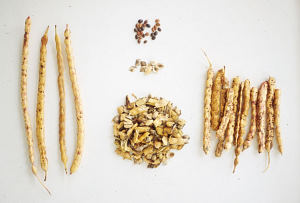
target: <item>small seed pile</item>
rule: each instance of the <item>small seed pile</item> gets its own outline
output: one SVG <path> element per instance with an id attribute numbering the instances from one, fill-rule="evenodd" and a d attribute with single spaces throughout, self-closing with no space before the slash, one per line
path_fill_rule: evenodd
<path id="1" fill-rule="evenodd" d="M 205 52 L 204 53 L 209 63 L 209 67 L 207 73 L 207 77 L 204 101 L 204 125 L 203 148 L 204 152 L 208 154 L 210 147 L 211 128 L 216 131 L 216 135 L 218 142 L 215 152 L 215 157 L 220 157 L 224 148 L 229 150 L 233 144 L 235 148 L 234 172 L 239 162 L 238 158 L 242 151 L 248 148 L 257 133 L 258 151 L 260 154 L 265 149 L 268 154 L 268 165 L 266 169 L 269 169 L 270 159 L 270 151 L 273 145 L 273 139 L 275 134 L 278 145 L 278 150 L 282 155 L 282 143 L 280 131 L 280 114 L 279 110 L 280 100 L 280 90 L 275 88 L 275 80 L 272 76 L 261 84 L 259 89 L 255 87 L 251 88 L 249 79 L 241 82 L 238 76 L 233 79 L 231 88 L 229 88 L 229 83 L 225 75 L 225 67 L 220 69 L 216 74 L 215 78 L 213 81 L 214 74 L 212 65 Z M 250 107 L 251 105 L 251 119 L 249 131 L 247 134 L 245 128 Z"/>
<path id="2" fill-rule="evenodd" d="M 135 33 L 135 38 L 139 44 L 143 41 L 144 44 L 148 43 L 147 42 L 147 40 L 143 38 L 150 37 L 151 37 L 152 40 L 155 40 L 158 34 L 158 32 L 161 32 L 162 30 L 160 26 L 160 20 L 158 19 L 155 20 L 155 25 L 151 27 L 151 26 L 148 22 L 148 20 L 145 20 L 139 19 L 135 26 L 134 31 L 136 34 Z M 146 29 L 150 29 L 152 31 L 150 32 L 146 32 Z"/>
<path id="3" fill-rule="evenodd" d="M 189 136 L 183 134 L 182 129 L 185 125 L 185 121 L 179 118 L 182 112 L 170 102 L 162 98 L 152 97 L 150 94 L 148 97 L 144 97 L 132 102 L 130 101 L 128 96 L 126 96 L 126 103 L 118 108 L 118 115 L 113 118 L 113 132 L 115 140 L 114 142 L 116 147 L 116 153 L 126 159 L 132 160 L 136 163 L 146 162 L 149 168 L 156 168 L 162 163 L 166 163 L 167 159 L 172 158 L 175 154 L 169 150 L 174 149 L 181 150 L 184 145 L 188 143 Z"/>
<path id="4" fill-rule="evenodd" d="M 139 60 L 141 59 L 136 59 L 135 65 L 130 67 L 129 70 L 129 71 L 133 72 L 138 68 L 140 68 L 140 72 L 144 72 L 145 74 L 146 75 L 147 75 L 153 72 L 157 72 L 161 69 L 164 68 L 164 65 L 160 63 L 154 62 L 156 61 L 151 61 L 148 63 L 144 61 Z"/>

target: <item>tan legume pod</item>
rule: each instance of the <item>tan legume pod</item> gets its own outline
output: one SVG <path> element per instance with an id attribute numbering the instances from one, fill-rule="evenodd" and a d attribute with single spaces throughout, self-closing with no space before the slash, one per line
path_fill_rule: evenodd
<path id="1" fill-rule="evenodd" d="M 46 46 L 48 41 L 48 34 L 49 26 L 48 26 L 46 31 L 41 40 L 40 56 L 39 77 L 38 87 L 37 98 L 36 119 L 36 134 L 38 143 L 38 147 L 40 155 L 41 168 L 42 168 L 45 173 L 45 177 L 45 181 L 47 177 L 48 165 L 48 161 L 46 153 L 45 137 L 44 122 L 44 104 L 45 90 L 46 70 L 46 66 L 47 50 Z"/>
<path id="2" fill-rule="evenodd" d="M 203 151 L 206 153 L 204 154 L 208 154 L 210 147 L 210 140 L 211 132 L 210 134 L 211 116 L 211 101 L 212 91 L 213 77 L 214 73 L 213 72 L 212 65 L 205 52 L 204 51 L 205 56 L 206 56 L 209 63 L 209 67 L 207 71 L 207 76 L 205 92 L 204 101 L 204 126 L 203 145 Z"/>
<path id="3" fill-rule="evenodd" d="M 231 88 L 227 90 L 227 97 L 226 95 L 227 101 L 225 107 L 224 115 L 220 124 L 219 128 L 216 133 L 216 137 L 219 139 L 215 153 L 215 154 L 216 157 L 220 157 L 222 153 L 224 146 L 223 148 L 224 139 L 224 135 L 229 122 L 230 116 L 232 114 L 233 108 L 233 104 L 234 90 Z"/>
<path id="4" fill-rule="evenodd" d="M 256 108 L 257 102 L 257 97 L 258 89 L 256 87 L 252 87 L 251 90 L 250 96 L 251 102 L 251 120 L 250 129 L 244 142 L 243 146 L 243 150 L 248 149 L 255 135 L 256 131 L 256 122 L 257 112 Z"/>
<path id="5" fill-rule="evenodd" d="M 258 152 L 260 153 L 264 150 L 265 146 L 265 130 L 266 112 L 266 100 L 268 87 L 268 83 L 267 82 L 263 82 L 260 87 L 258 92 L 257 107 L 257 124 L 258 142 Z"/>
<path id="6" fill-rule="evenodd" d="M 280 99 L 281 93 L 280 89 L 275 89 L 274 100 L 274 115 L 275 129 L 276 137 L 278 145 L 278 149 L 281 154 L 283 154 L 283 147 L 281 135 L 280 122 Z"/>
<path id="7" fill-rule="evenodd" d="M 233 107 L 233 113 L 231 114 L 228 126 L 226 133 L 224 148 L 228 150 L 231 148 L 234 137 L 235 122 L 236 118 L 238 102 L 239 89 L 240 83 L 240 79 L 239 77 L 235 77 L 232 82 L 232 89 L 234 90 Z"/>
<path id="8" fill-rule="evenodd" d="M 220 120 L 220 104 L 221 96 L 220 94 L 222 86 L 222 78 L 224 78 L 224 68 L 221 69 L 217 71 L 216 77 L 213 83 L 212 90 L 212 102 L 211 106 L 212 112 L 211 125 L 213 130 L 217 130 L 219 126 Z"/>
<path id="9" fill-rule="evenodd" d="M 68 62 L 70 79 L 71 79 L 73 93 L 74 95 L 74 100 L 76 113 L 77 127 L 77 144 L 74 157 L 70 171 L 70 174 L 75 173 L 78 168 L 82 157 L 84 141 L 84 127 L 83 114 L 82 105 L 79 88 L 76 73 L 73 57 L 71 45 L 70 35 L 70 31 L 67 24 L 66 29 L 64 34 L 65 36 L 65 43 Z"/>
<path id="10" fill-rule="evenodd" d="M 64 165 L 65 171 L 67 175 L 67 160 L 68 160 L 66 152 L 65 135 L 65 97 L 64 78 L 64 68 L 60 39 L 58 34 L 57 33 L 57 29 L 55 25 L 55 36 L 57 55 L 58 75 L 58 80 L 57 78 L 58 85 L 60 102 L 59 103 L 59 141 L 60 145 L 61 159 Z"/>
<path id="11" fill-rule="evenodd" d="M 239 135 L 240 131 L 240 126 L 242 111 L 243 100 L 243 96 L 244 82 L 242 82 L 239 89 L 238 107 L 237 109 L 236 122 L 234 133 L 234 144 L 237 145 Z"/>
<path id="12" fill-rule="evenodd" d="M 220 109 L 220 122 L 221 122 L 223 117 L 225 113 L 225 112 L 224 108 L 225 110 L 226 101 L 227 91 L 229 87 L 229 82 L 227 78 L 226 78 L 224 73 L 224 78 L 222 80 L 222 87 L 221 91 L 220 95 L 221 93 Z M 224 68 L 225 70 L 225 67 Z"/>

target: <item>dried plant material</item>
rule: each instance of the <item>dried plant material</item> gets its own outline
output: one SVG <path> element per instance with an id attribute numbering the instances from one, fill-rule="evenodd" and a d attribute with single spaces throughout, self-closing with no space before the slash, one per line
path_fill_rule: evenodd
<path id="1" fill-rule="evenodd" d="M 222 88 L 220 94 L 221 94 L 220 109 L 220 122 L 221 122 L 224 115 L 225 115 L 225 111 L 224 108 L 225 110 L 227 91 L 229 87 L 229 82 L 227 78 L 226 78 L 224 74 L 224 78 L 222 80 Z M 225 70 L 225 67 L 224 68 Z"/>
<path id="2" fill-rule="evenodd" d="M 273 105 L 275 86 L 275 82 L 276 84 L 275 78 L 271 77 L 270 77 L 268 81 L 268 88 L 266 104 L 267 112 L 266 110 L 267 116 L 267 122 L 266 141 L 265 145 L 268 155 L 268 164 L 266 170 L 269 168 L 270 164 L 270 151 L 272 147 L 272 144 L 274 136 L 274 110 Z"/>
<path id="3" fill-rule="evenodd" d="M 157 168 L 161 163 L 165 163 L 167 159 L 174 156 L 169 150 L 174 149 L 180 150 L 184 145 L 188 143 L 189 137 L 183 134 L 182 129 L 185 125 L 185 121 L 179 118 L 182 112 L 177 107 L 173 107 L 172 103 L 162 98 L 153 97 L 149 95 L 150 96 L 137 99 L 132 103 L 127 95 L 125 105 L 118 107 L 118 115 L 113 118 L 113 129 L 115 141 L 114 141 L 116 148 L 115 152 L 125 159 L 133 160 L 136 163 L 146 162 L 149 168 Z"/>
<path id="4" fill-rule="evenodd" d="M 257 124 L 256 123 L 257 111 L 256 106 L 257 108 L 257 97 L 258 89 L 256 87 L 252 87 L 251 90 L 250 94 L 251 104 L 251 118 L 250 129 L 245 140 L 243 144 L 243 150 L 248 149 L 256 133 L 256 128 Z"/>
<path id="5" fill-rule="evenodd" d="M 258 151 L 259 153 L 263 152 L 263 151 L 265 147 L 265 131 L 266 113 L 266 100 L 267 96 L 268 84 L 267 82 L 263 82 L 260 87 L 258 92 L 257 107 L 257 128 L 258 137 L 257 135 L 258 141 Z"/>
<path id="6" fill-rule="evenodd" d="M 274 115 L 275 131 L 278 147 L 279 152 L 282 154 L 283 154 L 283 147 L 281 135 L 280 122 L 280 99 L 281 93 L 280 89 L 275 89 L 274 98 L 274 104 L 273 102 L 274 109 Z"/>
<path id="7" fill-rule="evenodd" d="M 29 47 L 28 49 L 29 41 L 29 36 L 31 28 L 31 19 L 29 16 L 26 18 L 25 25 L 25 29 L 23 45 L 22 54 L 21 76 L 21 102 L 25 127 L 25 131 L 28 148 L 29 158 L 31 164 L 31 168 L 32 172 L 39 182 L 50 195 L 51 195 L 50 191 L 49 190 L 41 180 L 38 175 L 37 173 L 37 169 L 35 163 L 34 155 L 33 140 L 31 122 L 28 109 L 27 88 L 27 77 L 28 63 L 28 59 Z"/>
<path id="8" fill-rule="evenodd" d="M 204 123 L 203 148 L 203 152 L 204 150 L 205 154 L 208 154 L 210 147 L 210 140 L 211 132 L 210 134 L 211 118 L 211 99 L 212 93 L 213 77 L 214 73 L 212 67 L 212 65 L 208 57 L 205 52 L 203 52 L 207 59 L 209 64 L 209 67 L 207 71 L 207 75 L 205 92 L 204 101 Z"/>
<path id="9" fill-rule="evenodd" d="M 48 168 L 48 161 L 46 153 L 45 137 L 44 122 L 44 104 L 45 90 L 46 70 L 46 66 L 47 50 L 46 46 L 48 41 L 48 34 L 49 26 L 48 26 L 45 33 L 42 38 L 41 41 L 40 55 L 39 76 L 38 86 L 37 97 L 36 118 L 36 133 L 38 145 L 38 147 L 40 155 L 40 161 L 42 170 L 45 172 L 45 176 L 44 181 L 46 181 Z"/>
<path id="10" fill-rule="evenodd" d="M 140 70 L 140 72 L 144 72 L 146 74 L 144 75 L 149 75 L 151 73 L 157 72 L 164 67 L 164 65 L 160 63 L 154 62 L 156 61 L 151 61 L 148 63 L 144 61 L 139 60 L 141 59 L 136 59 L 135 66 L 131 66 L 129 69 L 130 72 L 134 72 L 135 70 L 139 68 Z"/>
<path id="11" fill-rule="evenodd" d="M 234 133 L 236 116 L 238 104 L 238 97 L 239 93 L 240 79 L 239 77 L 235 77 L 232 82 L 232 89 L 234 90 L 233 107 L 233 113 L 231 114 L 228 126 L 226 133 L 224 148 L 227 150 L 228 150 L 231 148 L 234 138 Z"/>
<path id="12" fill-rule="evenodd" d="M 222 153 L 223 149 L 224 137 L 225 131 L 227 127 L 229 122 L 230 116 L 232 114 L 233 108 L 233 104 L 234 90 L 231 88 L 227 90 L 226 97 L 227 99 L 224 111 L 224 115 L 219 126 L 219 128 L 216 133 L 216 137 L 218 138 L 218 142 L 215 154 L 216 157 L 220 157 Z"/>
<path id="13" fill-rule="evenodd" d="M 224 78 L 225 71 L 224 67 L 217 72 L 216 77 L 213 83 L 212 90 L 212 95 L 211 112 L 212 116 L 211 117 L 211 125 L 212 129 L 216 131 L 218 129 L 220 121 L 220 103 L 221 97 L 220 93 L 222 88 L 222 78 Z"/>
<path id="14" fill-rule="evenodd" d="M 69 69 L 69 74 L 71 81 L 72 85 L 72 89 L 74 97 L 75 108 L 76 112 L 77 128 L 77 144 L 73 161 L 71 166 L 70 173 L 71 174 L 77 171 L 78 167 L 79 167 L 83 152 L 84 138 L 84 130 L 83 111 L 81 99 L 77 77 L 75 68 L 74 59 L 72 52 L 70 34 L 70 30 L 67 24 L 64 35 L 65 37 L 65 44 L 66 50 Z"/>
<path id="15" fill-rule="evenodd" d="M 65 97 L 64 78 L 64 67 L 60 41 L 59 34 L 58 36 L 56 25 L 55 27 L 55 36 L 57 55 L 58 75 L 58 81 L 57 79 L 58 85 L 60 102 L 59 100 L 59 138 L 61 157 L 61 161 L 63 162 L 65 171 L 67 175 L 67 162 L 68 158 L 66 152 L 65 133 Z"/>
<path id="16" fill-rule="evenodd" d="M 233 173 L 234 173 L 239 162 L 239 160 L 238 158 L 242 150 L 243 142 L 243 137 L 245 133 L 245 128 L 248 114 L 249 110 L 250 96 L 250 82 L 249 80 L 245 80 L 244 84 L 243 91 L 242 95 L 240 95 L 242 98 L 243 103 L 242 104 L 240 120 L 238 138 L 235 150 L 235 156 Z"/>
<path id="17" fill-rule="evenodd" d="M 236 117 L 236 121 L 234 133 L 234 145 L 237 145 L 239 135 L 240 131 L 239 132 L 240 128 L 240 124 L 242 112 L 243 98 L 243 91 L 244 87 L 244 83 L 243 81 L 240 85 L 239 91 L 238 102 L 237 113 Z"/>

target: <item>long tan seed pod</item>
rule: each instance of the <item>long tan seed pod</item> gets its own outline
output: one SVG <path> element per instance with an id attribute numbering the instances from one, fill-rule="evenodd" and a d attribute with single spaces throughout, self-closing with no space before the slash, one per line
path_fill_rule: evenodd
<path id="1" fill-rule="evenodd" d="M 243 96 L 243 102 L 241 115 L 240 128 L 239 132 L 240 130 L 239 136 L 243 137 L 245 133 L 245 127 L 247 123 L 247 119 L 250 105 L 250 82 L 247 78 L 244 83 Z"/>
<path id="2" fill-rule="evenodd" d="M 74 100 L 76 113 L 77 123 L 77 144 L 75 153 L 74 157 L 70 171 L 70 174 L 74 173 L 78 168 L 82 157 L 84 141 L 84 129 L 83 114 L 81 98 L 77 80 L 75 67 L 73 59 L 70 36 L 70 31 L 68 26 L 67 24 L 66 29 L 64 34 L 65 36 L 65 44 L 68 62 L 70 79 L 71 79 L 73 93 L 74 95 Z"/>
<path id="3" fill-rule="evenodd" d="M 274 77 L 270 77 L 268 81 L 268 88 L 266 105 L 267 111 L 267 122 L 266 141 L 265 145 L 268 155 L 268 164 L 266 170 L 269 168 L 270 164 L 270 151 L 272 147 L 272 143 L 274 136 L 274 110 L 273 105 L 275 86 L 276 81 Z"/>
<path id="4" fill-rule="evenodd" d="M 46 189 L 49 194 L 51 194 L 47 187 L 46 187 L 40 179 L 37 174 L 37 169 L 35 165 L 33 143 L 32 130 L 30 118 L 28 110 L 27 88 L 27 79 L 28 59 L 28 53 L 29 37 L 31 25 L 31 20 L 28 16 L 25 22 L 25 30 L 23 46 L 22 55 L 21 79 L 21 101 L 22 107 L 25 126 L 25 130 L 27 141 L 29 156 L 29 157 L 31 164 L 32 171 L 34 175 L 38 180 L 42 186 Z"/>
<path id="5" fill-rule="evenodd" d="M 216 157 L 220 157 L 222 153 L 224 146 L 223 148 L 224 139 L 224 135 L 229 122 L 229 120 L 233 110 L 233 104 L 234 90 L 231 88 L 227 90 L 226 96 L 227 100 L 224 111 L 224 115 L 218 129 L 216 133 L 216 137 L 218 138 L 218 142 L 215 154 Z"/>
<path id="6" fill-rule="evenodd" d="M 276 137 L 278 145 L 278 149 L 281 154 L 283 154 L 283 147 L 281 135 L 280 122 L 280 99 L 281 93 L 280 89 L 275 89 L 274 98 L 274 117 L 275 129 Z"/>
<path id="7" fill-rule="evenodd" d="M 265 146 L 265 130 L 266 112 L 266 100 L 268 87 L 268 83 L 267 82 L 263 82 L 260 87 L 258 92 L 257 107 L 257 121 L 258 145 L 258 152 L 260 153 L 264 150 Z"/>
<path id="8" fill-rule="evenodd" d="M 242 111 L 243 99 L 243 95 L 244 83 L 243 81 L 240 85 L 239 91 L 238 104 L 237 110 L 236 121 L 234 133 L 234 145 L 238 146 L 237 145 L 239 144 L 237 144 L 240 131 L 240 126 Z"/>
<path id="9" fill-rule="evenodd" d="M 213 83 L 212 90 L 212 101 L 211 108 L 212 112 L 211 125 L 213 130 L 217 130 L 219 126 L 220 120 L 220 104 L 221 96 L 220 94 L 222 86 L 222 78 L 224 78 L 225 71 L 223 67 L 222 69 L 218 70 L 216 77 Z"/>
<path id="10" fill-rule="evenodd" d="M 220 122 L 221 122 L 224 115 L 225 115 L 225 111 L 224 108 L 225 110 L 226 101 L 227 91 L 229 87 L 229 82 L 227 78 L 226 79 L 225 75 L 224 73 L 224 78 L 222 80 L 222 88 L 220 94 L 221 94 L 220 107 Z M 225 67 L 224 68 L 225 70 Z"/>
<path id="11" fill-rule="evenodd" d="M 257 112 L 256 108 L 257 102 L 257 97 L 258 89 L 256 87 L 252 87 L 251 90 L 250 96 L 251 102 L 251 120 L 250 129 L 244 142 L 243 146 L 243 150 L 248 149 L 255 135 L 256 131 L 256 122 Z"/>
<path id="12" fill-rule="evenodd" d="M 203 50 L 203 52 L 207 59 L 209 64 L 209 67 L 207 71 L 207 76 L 205 92 L 204 103 L 204 126 L 203 145 L 203 151 L 206 153 L 204 154 L 208 154 L 210 147 L 210 139 L 211 133 L 210 135 L 211 116 L 211 99 L 212 91 L 213 77 L 214 73 L 212 67 L 212 65 L 206 53 Z"/>
<path id="13" fill-rule="evenodd" d="M 224 148 L 227 150 L 228 150 L 231 148 L 234 137 L 235 122 L 236 118 L 238 102 L 239 89 L 240 83 L 240 79 L 239 77 L 235 77 L 232 82 L 232 89 L 234 90 L 233 107 L 233 113 L 231 114 L 228 126 L 226 133 Z"/>
<path id="14" fill-rule="evenodd" d="M 245 133 L 245 128 L 248 114 L 249 110 L 250 96 L 250 82 L 249 80 L 245 80 L 244 85 L 242 96 L 243 103 L 242 104 L 242 109 L 240 119 L 239 130 L 237 144 L 235 149 L 235 153 L 234 168 L 233 173 L 234 173 L 239 162 L 239 160 L 238 158 L 242 150 L 243 142 L 243 136 Z"/>
<path id="15" fill-rule="evenodd" d="M 58 75 L 58 85 L 60 101 L 59 104 L 59 141 L 60 145 L 61 159 L 64 165 L 65 171 L 67 175 L 67 160 L 68 160 L 66 152 L 65 135 L 65 97 L 64 78 L 64 68 L 60 39 L 58 34 L 57 33 L 57 29 L 55 25 L 55 36 L 57 55 Z"/>
<path id="16" fill-rule="evenodd" d="M 36 134 L 38 143 L 38 147 L 40 155 L 41 168 L 42 168 L 45 173 L 45 177 L 44 181 L 46 181 L 47 175 L 48 165 L 48 161 L 46 153 L 45 137 L 44 126 L 44 104 L 45 90 L 46 68 L 47 49 L 46 47 L 48 40 L 48 34 L 49 26 L 48 26 L 45 33 L 42 38 L 41 41 L 40 56 L 39 75 L 38 90 L 37 97 L 36 118 Z"/>

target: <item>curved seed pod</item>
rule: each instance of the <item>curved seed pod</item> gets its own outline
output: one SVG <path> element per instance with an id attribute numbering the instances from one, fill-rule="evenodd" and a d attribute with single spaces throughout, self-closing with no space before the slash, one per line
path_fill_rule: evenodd
<path id="1" fill-rule="evenodd" d="M 280 97 L 281 93 L 280 89 L 275 89 L 274 100 L 274 115 L 275 129 L 276 137 L 278 145 L 278 149 L 281 154 L 283 154 L 283 147 L 281 135 L 280 122 Z"/>
<path id="2" fill-rule="evenodd" d="M 249 110 L 250 96 L 250 82 L 249 80 L 245 80 L 244 85 L 242 97 L 243 99 L 241 115 L 240 120 L 240 126 L 237 143 L 235 151 L 235 155 L 236 155 L 234 162 L 234 168 L 233 173 L 234 173 L 239 162 L 239 160 L 238 158 L 242 150 L 243 142 L 243 136 L 245 133 L 245 127 Z"/>
<path id="3" fill-rule="evenodd" d="M 216 158 L 217 157 L 220 157 L 222 153 L 223 150 L 224 136 L 227 126 L 229 122 L 230 116 L 232 114 L 233 108 L 233 104 L 234 90 L 231 88 L 227 90 L 227 94 L 226 95 L 227 101 L 225 107 L 224 115 L 220 124 L 219 128 L 216 133 L 216 137 L 219 139 L 215 153 Z"/>
<path id="4" fill-rule="evenodd" d="M 84 140 L 84 129 L 83 114 L 82 105 L 79 88 L 77 80 L 76 72 L 74 63 L 71 45 L 70 35 L 70 31 L 67 24 L 66 29 L 64 34 L 65 36 L 65 44 L 68 62 L 70 79 L 71 79 L 73 93 L 74 95 L 74 100 L 76 113 L 77 127 L 77 144 L 75 153 L 74 157 L 70 171 L 70 174 L 74 173 L 78 168 L 82 157 L 83 148 Z"/>
<path id="5" fill-rule="evenodd" d="M 39 77 L 38 88 L 37 98 L 36 119 L 36 134 L 38 143 L 38 147 L 40 155 L 41 168 L 42 168 L 45 173 L 45 177 L 44 181 L 46 181 L 47 175 L 48 165 L 48 161 L 46 153 L 45 137 L 44 126 L 44 104 L 45 90 L 46 68 L 47 49 L 46 47 L 48 40 L 48 34 L 49 26 L 48 26 L 46 31 L 41 40 L 40 57 Z"/>
<path id="6" fill-rule="evenodd" d="M 220 120 L 220 104 L 221 96 L 220 94 L 222 86 L 222 78 L 224 78 L 224 67 L 217 72 L 216 77 L 213 83 L 212 92 L 212 102 L 211 106 L 212 112 L 211 125 L 213 130 L 217 130 L 219 126 Z"/>
<path id="7" fill-rule="evenodd" d="M 240 83 L 240 79 L 239 77 L 235 77 L 232 82 L 232 89 L 234 90 L 233 107 L 233 113 L 231 114 L 228 126 L 226 133 L 224 148 L 228 150 L 231 148 L 234 137 L 234 132 L 236 116 L 237 112 L 238 102 L 239 89 Z"/>
<path id="8" fill-rule="evenodd" d="M 256 118 L 257 114 L 256 110 L 257 98 L 258 89 L 256 87 L 252 87 L 251 90 L 250 96 L 251 102 L 251 120 L 250 129 L 244 142 L 243 146 L 243 150 L 248 149 L 251 143 L 251 142 L 255 135 L 256 131 Z"/>
<path id="9" fill-rule="evenodd" d="M 234 145 L 237 145 L 239 135 L 240 131 L 238 130 L 240 130 L 240 126 L 242 111 L 243 99 L 243 95 L 244 83 L 243 81 L 240 85 L 239 92 L 238 103 L 236 119 L 236 123 L 234 133 Z"/>
<path id="10" fill-rule="evenodd" d="M 59 106 L 59 141 L 60 145 L 61 159 L 64 165 L 65 171 L 67 175 L 67 160 L 68 160 L 66 152 L 65 135 L 65 97 L 64 78 L 64 67 L 62 54 L 61 49 L 61 45 L 59 36 L 57 33 L 57 29 L 55 25 L 55 36 L 57 55 L 58 75 L 58 81 L 57 79 L 58 84 L 59 94 L 60 99 Z"/>
<path id="11" fill-rule="evenodd" d="M 274 77 L 270 77 L 268 81 L 268 88 L 266 105 L 267 111 L 267 122 L 266 141 L 265 145 L 268 155 L 268 165 L 266 169 L 266 171 L 269 167 L 270 163 L 270 151 L 272 147 L 272 143 L 274 136 L 274 110 L 273 105 L 275 86 L 276 81 Z"/>
<path id="12" fill-rule="evenodd" d="M 268 87 L 268 83 L 267 82 L 263 82 L 260 87 L 258 92 L 257 107 L 257 121 L 258 145 L 258 152 L 260 153 L 264 150 L 265 146 L 265 130 L 266 112 L 266 100 Z"/>
<path id="13" fill-rule="evenodd" d="M 22 55 L 21 79 L 21 103 L 22 107 L 25 126 L 25 130 L 27 141 L 29 156 L 29 157 L 31 164 L 32 172 L 42 186 L 46 189 L 49 194 L 51 194 L 47 187 L 45 186 L 38 176 L 37 171 L 37 169 L 35 165 L 33 143 L 32 130 L 30 118 L 28 110 L 27 88 L 27 79 L 28 59 L 28 53 L 29 37 L 31 25 L 31 20 L 28 16 L 25 22 L 25 30 L 23 46 Z"/>
<path id="14" fill-rule="evenodd" d="M 204 102 L 204 126 L 203 145 L 203 151 L 207 154 L 210 148 L 210 139 L 211 133 L 210 135 L 211 116 L 211 97 L 212 93 L 213 75 L 214 75 L 211 62 L 210 61 L 205 52 L 204 53 L 209 63 L 209 67 L 207 71 L 207 76 L 205 93 Z"/>

